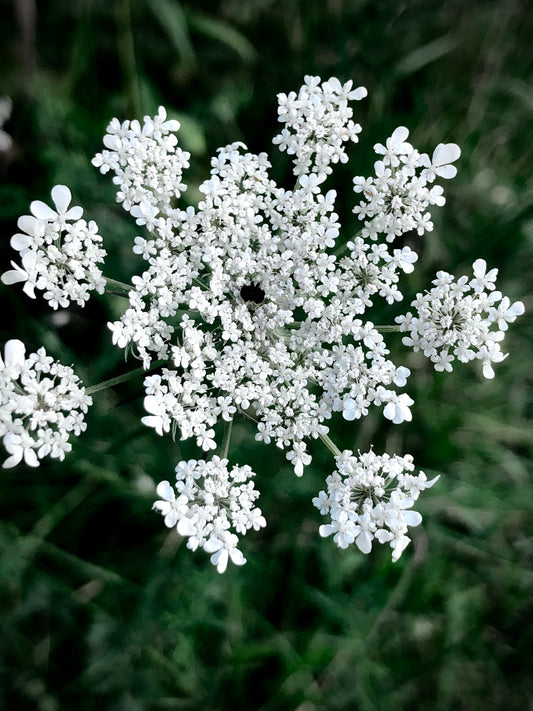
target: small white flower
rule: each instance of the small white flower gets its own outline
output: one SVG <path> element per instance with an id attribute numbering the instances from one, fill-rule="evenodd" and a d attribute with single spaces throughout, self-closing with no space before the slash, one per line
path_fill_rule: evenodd
<path id="1" fill-rule="evenodd" d="M 205 543 L 204 548 L 205 552 L 212 553 L 210 560 L 212 564 L 216 566 L 219 573 L 224 573 L 226 569 L 229 560 L 239 567 L 247 563 L 241 551 L 237 549 L 238 539 L 234 534 L 225 534 L 223 542 L 217 538 L 212 537 Z"/>
<path id="2" fill-rule="evenodd" d="M 59 221 L 62 225 L 68 221 L 78 220 L 82 217 L 83 211 L 81 207 L 77 206 L 68 209 L 72 198 L 70 190 L 66 185 L 56 185 L 51 192 L 52 199 L 56 208 L 55 211 L 43 202 L 38 200 L 34 201 L 30 204 L 30 210 L 35 217 L 41 221 L 50 222 Z"/>
<path id="3" fill-rule="evenodd" d="M 392 398 L 387 404 L 384 409 L 384 416 L 395 424 L 399 424 L 405 421 L 412 421 L 412 414 L 409 408 L 414 404 L 414 400 L 408 395 L 403 393 Z"/>

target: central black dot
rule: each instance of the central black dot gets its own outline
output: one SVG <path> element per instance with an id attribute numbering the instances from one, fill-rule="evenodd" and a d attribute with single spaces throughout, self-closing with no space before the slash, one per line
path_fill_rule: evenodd
<path id="1" fill-rule="evenodd" d="M 263 289 L 252 281 L 251 284 L 242 286 L 240 290 L 240 295 L 244 301 L 249 302 L 253 302 L 256 304 L 260 304 L 264 301 L 265 297 L 265 293 Z"/>

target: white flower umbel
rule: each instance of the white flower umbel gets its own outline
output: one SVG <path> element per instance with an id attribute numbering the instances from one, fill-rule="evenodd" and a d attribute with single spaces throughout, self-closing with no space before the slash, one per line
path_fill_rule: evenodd
<path id="1" fill-rule="evenodd" d="M 242 414 L 256 424 L 256 440 L 282 448 L 298 477 L 311 464 L 308 441 L 320 438 L 336 458 L 338 467 L 315 502 L 332 520 L 320 529 L 343 547 L 353 542 L 366 554 L 375 540 L 390 543 L 396 560 L 408 542 L 407 527 L 420 524 L 420 515 L 410 509 L 420 490 L 430 487 L 423 474 L 415 475 L 410 457 L 342 454 L 328 435 L 329 421 L 339 413 L 348 421 L 364 418 L 374 406 L 395 425 L 412 420 L 413 399 L 403 389 L 411 372 L 393 362 L 382 332 L 408 330 L 405 342 L 430 356 L 438 369 L 450 369 L 453 359 L 481 358 L 485 376 L 492 377 L 492 364 L 503 358 L 499 345 L 507 327 L 524 309 L 494 290 L 495 272 L 478 259 L 471 282 L 439 273 L 434 290 L 412 304 L 418 313 L 398 318 L 398 325 L 374 326 L 369 310 L 380 299 L 391 305 L 402 300 L 401 276 L 413 272 L 418 255 L 411 247 L 395 245 L 395 238 L 414 230 L 421 236 L 433 228 L 430 211 L 445 204 L 442 187 L 435 182 L 453 177 L 460 150 L 454 143 L 438 144 L 430 156 L 412 147 L 407 128 L 399 126 L 383 144 L 376 144 L 375 176 L 354 178 L 354 190 L 362 196 L 354 211 L 362 223 L 359 233 L 342 239 L 335 192 L 326 184 L 336 162 L 346 162 L 348 141 L 357 142 L 362 127 L 354 122 L 350 102 L 367 96 L 364 88 L 308 76 L 299 91 L 279 95 L 279 120 L 284 126 L 273 143 L 292 157 L 295 182 L 291 190 L 280 186 L 271 178 L 271 166 L 267 153 L 253 154 L 240 142 L 220 147 L 211 161 L 210 176 L 199 186 L 203 198 L 196 207 L 179 205 L 190 155 L 179 148 L 175 132 L 180 126 L 161 109 L 143 122 L 111 120 L 104 141 L 105 149 L 92 160 L 102 173 L 113 172 L 118 200 L 143 228 L 144 236 L 136 236 L 133 251 L 144 259 L 144 270 L 132 277 L 128 306 L 118 321 L 109 324 L 114 344 L 134 354 L 147 370 L 156 362 L 160 370 L 145 377 L 144 423 L 158 434 L 192 438 L 207 458 L 217 449 L 217 433 L 226 423 L 222 456 L 227 456 L 232 420 Z M 188 541 L 189 548 L 203 547 L 221 573 L 231 562 L 243 564 L 238 536 L 264 525 L 248 466 L 228 468 L 228 460 L 216 458 L 179 463 L 176 486 L 161 482 L 155 507 Z M 96 231 L 81 220 L 81 208 L 69 208 L 70 191 L 57 185 L 52 194 L 57 210 L 32 202 L 32 215 L 22 218 L 11 245 L 21 253 L 22 264 L 2 277 L 5 283 L 23 282 L 27 294 L 41 288 L 53 307 L 86 297 L 88 288 L 103 288 L 103 278 L 78 257 L 80 240 L 97 262 Z M 24 456 L 31 462 L 34 448 L 25 435 L 39 424 L 5 436 L 12 462 Z M 83 233 L 70 253 L 58 238 Z"/>
<path id="2" fill-rule="evenodd" d="M 11 238 L 11 246 L 20 253 L 22 266 L 12 261 L 13 269 L 3 273 L 1 279 L 4 284 L 24 283 L 23 290 L 30 298 L 35 298 L 35 289 L 42 291 L 44 297 L 52 308 L 66 308 L 71 301 L 83 307 L 93 290 L 103 294 L 105 286 L 105 280 L 97 264 L 102 262 L 107 254 L 101 245 L 102 240 L 95 222 L 81 219 L 83 212 L 82 207 L 70 207 L 71 192 L 65 185 L 56 185 L 51 192 L 55 210 L 39 200 L 30 204 L 31 215 L 19 217 L 18 226 L 21 231 Z"/>
<path id="3" fill-rule="evenodd" d="M 419 525 L 423 519 L 418 512 L 411 510 L 421 491 L 431 487 L 439 477 L 428 481 L 424 473 L 413 474 L 414 467 L 411 456 L 377 455 L 372 451 L 356 455 L 347 450 L 336 457 L 337 470 L 326 478 L 327 491 L 321 491 L 313 502 L 323 515 L 329 515 L 331 522 L 320 526 L 319 533 L 323 538 L 333 534 L 335 543 L 341 548 L 346 548 L 353 543 L 365 554 L 370 553 L 374 541 L 389 543 L 393 550 L 392 558 L 395 562 L 409 543 L 408 528 Z"/>
<path id="4" fill-rule="evenodd" d="M 501 351 L 500 343 L 504 338 L 508 325 L 524 312 L 524 304 L 520 301 L 513 303 L 499 291 L 494 290 L 498 269 L 487 271 L 486 261 L 478 258 L 473 265 L 473 278 L 469 281 L 465 275 L 457 279 L 443 271 L 437 273 L 433 289 L 423 294 L 419 293 L 411 305 L 417 315 L 410 313 L 395 318 L 402 331 L 410 332 L 402 342 L 416 351 L 421 350 L 433 363 L 437 371 L 452 371 L 452 364 L 455 359 L 465 362 L 477 359 L 482 362 L 483 375 L 487 378 L 494 378 L 493 364 L 502 361 L 507 355 Z"/>
<path id="5" fill-rule="evenodd" d="M 157 494 L 161 497 L 152 507 L 164 516 L 165 525 L 170 528 L 175 527 L 180 535 L 187 537 L 187 546 L 195 551 L 199 546 L 212 555 L 210 559 L 220 573 L 224 572 L 229 561 L 241 566 L 247 561 L 238 547 L 239 541 L 237 534 L 244 535 L 251 529 L 258 530 L 267 524 L 260 510 L 254 503 L 259 495 L 251 480 L 255 475 L 248 465 L 238 466 L 228 469 L 228 460 L 215 456 L 209 461 L 198 460 L 181 461 L 176 468 L 176 483 L 173 488 L 168 481 L 161 481 L 157 487 Z"/>
<path id="6" fill-rule="evenodd" d="M 25 358 L 25 346 L 20 340 L 9 340 L 5 346 L 4 359 L 0 358 L 0 437 L 9 456 L 3 463 L 4 468 L 13 467 L 23 460 L 28 466 L 37 467 L 40 459 L 46 456 L 62 460 L 71 449 L 69 435 L 79 436 L 87 427 L 83 417 L 92 402 L 81 382 L 70 367 L 65 366 L 48 356 L 43 348 Z"/>
<path id="7" fill-rule="evenodd" d="M 332 252 L 340 227 L 334 208 L 336 192 L 324 189 L 326 171 L 300 174 L 293 191 L 279 188 L 269 176 L 270 164 L 265 154 L 253 155 L 240 142 L 220 148 L 212 163 L 211 177 L 199 187 L 205 198 L 196 209 L 158 208 L 146 223 L 151 239 L 137 238 L 134 248 L 149 264 L 142 275 L 134 277 L 129 306 L 120 321 L 110 324 L 114 342 L 121 347 L 132 347 L 146 368 L 155 358 L 170 360 L 160 375 L 147 377 L 144 421 L 161 435 L 178 429 L 183 439 L 194 437 L 204 452 L 216 448 L 213 426 L 241 410 L 258 422 L 257 439 L 284 448 L 298 476 L 311 461 L 305 440 L 328 434 L 327 420 L 338 410 L 348 419 L 364 416 L 372 405 L 382 406 L 386 417 L 397 423 L 410 419 L 411 398 L 396 391 L 405 385 L 408 371 L 391 363 L 383 338 L 370 321 L 360 319 L 375 298 L 382 297 L 391 303 L 400 299 L 399 273 L 412 271 L 417 255 L 407 248 L 393 250 L 355 238 L 340 260 Z M 325 136 L 338 122 L 349 121 L 349 112 L 334 108 L 365 93 L 331 80 L 323 85 L 313 79 L 302 92 L 317 91 L 324 104 L 312 120 L 322 122 Z M 130 182 L 125 174 L 116 173 L 121 194 Z M 119 129 L 111 122 L 113 137 Z M 150 118 L 147 133 L 152 131 Z"/>

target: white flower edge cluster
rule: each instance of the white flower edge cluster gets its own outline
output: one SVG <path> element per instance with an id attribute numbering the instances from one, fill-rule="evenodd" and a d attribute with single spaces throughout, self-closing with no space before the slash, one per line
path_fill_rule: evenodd
<path id="1" fill-rule="evenodd" d="M 399 126 L 387 140 L 385 145 L 377 143 L 374 147 L 375 152 L 383 158 L 374 164 L 375 177 L 358 176 L 354 178 L 354 192 L 363 194 L 364 199 L 352 210 L 363 223 L 361 235 L 363 239 L 378 240 L 382 235 L 389 243 L 406 232 L 414 230 L 420 235 L 434 228 L 428 208 L 433 205 L 440 206 L 446 204 L 442 187 L 438 185 L 430 186 L 438 177 L 446 179 L 454 178 L 458 170 L 452 164 L 460 157 L 461 151 L 455 143 L 440 144 L 436 147 L 431 158 L 426 154 L 421 154 L 407 140 L 409 133 L 407 127 Z"/>
<path id="2" fill-rule="evenodd" d="M 97 264 L 102 262 L 107 254 L 101 245 L 102 240 L 95 222 L 82 219 L 83 209 L 77 206 L 70 207 L 71 193 L 67 186 L 57 184 L 51 192 L 55 210 L 41 201 L 33 201 L 30 206 L 31 215 L 19 217 L 18 226 L 21 231 L 12 237 L 10 244 L 20 254 L 22 265 L 12 262 L 13 269 L 2 274 L 1 279 L 4 284 L 24 283 L 23 290 L 29 297 L 36 298 L 35 289 L 43 291 L 43 297 L 53 309 L 66 308 L 72 302 L 84 307 L 93 290 L 103 294 L 105 287 L 105 279 Z"/>
<path id="3" fill-rule="evenodd" d="M 326 480 L 327 489 L 313 499 L 313 503 L 323 515 L 329 515 L 330 522 L 320 526 L 319 533 L 321 537 L 333 536 L 334 542 L 342 549 L 354 543 L 363 554 L 371 553 L 373 542 L 389 543 L 392 550 L 392 559 L 395 563 L 411 540 L 407 535 L 408 528 L 418 526 L 422 520 L 422 516 L 412 508 L 421 491 L 430 488 L 438 480 L 438 476 L 429 481 L 423 471 L 415 475 L 412 457 L 408 455 L 401 457 L 397 455 L 378 455 L 371 451 L 356 455 L 351 451 L 347 450 L 335 457 L 337 468 Z"/>
<path id="4" fill-rule="evenodd" d="M 228 459 L 214 456 L 210 461 L 192 460 L 179 462 L 176 468 L 176 482 L 174 487 L 166 480 L 158 483 L 157 492 L 160 499 L 155 502 L 153 508 L 163 516 L 165 525 L 169 528 L 175 528 L 179 534 L 187 538 L 187 547 L 194 551 L 199 547 L 211 555 L 210 560 L 220 573 L 225 572 L 229 561 L 239 566 L 247 562 L 238 547 L 239 539 L 237 534 L 244 535 L 251 529 L 258 530 L 267 524 L 255 502 L 259 495 L 251 480 L 255 475 L 249 465 L 228 467 Z"/>
<path id="5" fill-rule="evenodd" d="M 116 117 L 110 122 L 104 140 L 105 150 L 95 156 L 92 162 L 103 174 L 111 171 L 115 174 L 113 181 L 119 188 L 117 195 L 117 201 L 136 218 L 139 225 L 152 224 L 157 217 L 161 215 L 166 217 L 172 214 L 172 201 L 179 197 L 186 188 L 182 181 L 183 170 L 189 167 L 190 154 L 177 146 L 177 139 L 174 134 L 180 127 L 179 120 L 167 120 L 166 108 L 160 106 L 156 117 L 145 116 L 143 126 L 136 120 L 127 120 L 121 123 Z"/>
<path id="6" fill-rule="evenodd" d="M 86 428 L 84 416 L 92 402 L 80 380 L 71 368 L 53 360 L 42 348 L 26 357 L 24 344 L 20 340 L 12 339 L 5 344 L 4 358 L 0 357 L 0 437 L 9 456 L 3 463 L 3 468 L 12 468 L 23 460 L 29 467 L 38 467 L 41 459 L 48 456 L 62 460 L 72 447 L 69 438 L 72 434 L 78 437 Z"/>
<path id="7" fill-rule="evenodd" d="M 362 127 L 352 120 L 353 111 L 347 102 L 353 100 L 361 100 L 368 95 L 365 87 L 352 88 L 352 80 L 343 85 L 335 76 L 324 82 L 317 76 L 305 76 L 303 85 L 297 93 L 291 92 L 287 95 L 283 93 L 278 94 L 278 121 L 286 125 L 272 141 L 280 150 L 294 156 L 294 175 L 303 176 L 309 173 L 328 174 L 332 172 L 331 163 L 345 163 L 349 160 L 343 145 L 347 141 L 357 142 Z"/>
<path id="8" fill-rule="evenodd" d="M 411 305 L 416 315 L 409 312 L 396 318 L 401 330 L 409 332 L 409 336 L 402 338 L 403 343 L 417 351 L 421 350 L 433 363 L 435 370 L 451 372 L 454 360 L 465 362 L 480 360 L 484 377 L 490 379 L 494 377 L 493 364 L 500 362 L 508 356 L 501 351 L 501 344 L 509 324 L 524 313 L 524 304 L 520 301 L 511 303 L 508 297 L 495 289 L 498 268 L 487 270 L 486 260 L 478 259 L 473 263 L 473 279 L 463 275 L 458 279 L 446 272 L 439 271 L 432 283 L 434 287 L 423 294 L 419 293 Z"/>

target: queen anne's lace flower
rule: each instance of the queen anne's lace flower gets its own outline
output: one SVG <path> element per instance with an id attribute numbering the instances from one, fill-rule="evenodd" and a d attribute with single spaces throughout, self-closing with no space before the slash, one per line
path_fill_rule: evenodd
<path id="1" fill-rule="evenodd" d="M 372 451 L 356 455 L 348 450 L 336 457 L 337 470 L 326 478 L 327 491 L 321 491 L 313 502 L 323 515 L 330 515 L 330 523 L 321 525 L 319 531 L 322 538 L 333 534 L 335 543 L 343 549 L 354 543 L 365 554 L 370 553 L 374 541 L 389 543 L 393 550 L 392 559 L 396 562 L 411 539 L 406 535 L 409 527 L 420 525 L 422 518 L 418 512 L 411 510 L 421 491 L 431 487 L 439 477 L 428 481 L 424 473 L 412 474 L 414 467 L 411 455 L 401 456 L 377 455 Z"/>
<path id="2" fill-rule="evenodd" d="M 477 359 L 482 361 L 483 375 L 487 378 L 494 378 L 493 363 L 501 362 L 506 356 L 501 350 L 500 344 L 510 323 L 525 311 L 521 300 L 511 304 L 509 299 L 494 289 L 498 270 L 494 268 L 487 272 L 486 260 L 478 259 L 473 266 L 474 277 L 468 282 L 465 275 L 457 280 L 449 274 L 440 270 L 433 281 L 434 288 L 423 294 L 419 293 L 411 305 L 417 314 L 408 313 L 395 319 L 402 329 L 410 334 L 403 338 L 403 343 L 416 351 L 421 350 L 434 364 L 437 371 L 451 371 L 454 359 L 466 362 Z"/>
<path id="3" fill-rule="evenodd" d="M 9 285 L 20 282 L 24 283 L 23 292 L 35 299 L 35 289 L 42 291 L 44 297 L 52 308 L 67 307 L 71 301 L 83 307 L 93 289 L 103 294 L 105 286 L 105 280 L 97 264 L 102 262 L 107 252 L 100 246 L 102 239 L 97 233 L 98 227 L 94 221 L 86 222 L 82 217 L 83 211 L 81 207 L 70 207 L 71 192 L 65 185 L 56 185 L 51 192 L 55 210 L 39 200 L 30 204 L 31 215 L 19 217 L 18 226 L 21 231 L 12 237 L 11 246 L 20 253 L 22 266 L 12 262 L 13 269 L 4 273 L 1 278 L 2 282 Z"/>
<path id="4" fill-rule="evenodd" d="M 84 416 L 92 400 L 71 368 L 53 360 L 42 348 L 25 358 L 25 345 L 20 340 L 9 340 L 5 346 L 4 359 L 0 358 L 0 437 L 9 456 L 3 463 L 4 468 L 13 467 L 23 460 L 28 466 L 37 467 L 41 458 L 48 456 L 62 460 L 71 449 L 69 439 L 70 433 L 79 436 L 86 428 Z"/>
<path id="5" fill-rule="evenodd" d="M 229 560 L 238 566 L 247 562 L 242 553 L 237 547 L 239 540 L 236 534 L 245 535 L 249 529 L 258 530 L 266 525 L 263 515 L 254 503 L 259 495 L 251 480 L 255 476 L 249 465 L 238 466 L 228 469 L 228 460 L 214 456 L 210 461 L 192 460 L 180 462 L 176 468 L 176 484 L 173 488 L 168 481 L 161 481 L 157 487 L 157 494 L 161 497 L 154 505 L 154 509 L 164 516 L 165 525 L 170 528 L 175 527 L 180 535 L 187 537 L 187 546 L 194 551 L 199 547 L 211 554 L 211 561 L 220 573 L 225 572 Z"/>
<path id="6" fill-rule="evenodd" d="M 109 123 L 103 150 L 92 160 L 102 173 L 113 172 L 118 200 L 145 231 L 135 239 L 133 251 L 145 261 L 144 271 L 132 278 L 128 306 L 119 320 L 109 324 L 113 343 L 134 353 L 147 369 L 156 360 L 166 361 L 160 371 L 145 378 L 144 423 L 159 434 L 193 438 L 206 459 L 179 463 L 175 487 L 161 481 L 155 509 L 187 539 L 190 549 L 203 548 L 221 573 L 230 561 L 239 566 L 246 562 L 239 548 L 239 535 L 265 526 L 248 466 L 228 468 L 228 460 L 213 456 L 220 424 L 242 414 L 257 424 L 256 440 L 282 448 L 298 477 L 311 462 L 307 441 L 321 437 L 333 451 L 338 451 L 328 437 L 328 421 L 338 412 L 349 422 L 361 418 L 376 406 L 393 425 L 412 420 L 413 399 L 404 391 L 410 371 L 391 362 L 381 328 L 369 320 L 368 311 L 379 298 L 391 305 L 401 300 L 400 277 L 413 271 L 418 254 L 410 247 L 394 245 L 395 238 L 414 229 L 420 235 L 433 229 L 430 209 L 445 204 L 444 191 L 435 181 L 454 177 L 460 150 L 454 143 L 439 144 L 429 157 L 410 145 L 408 129 L 400 125 L 384 143 L 376 143 L 375 177 L 355 177 L 353 189 L 363 197 L 354 210 L 363 226 L 347 243 L 336 246 L 341 227 L 335 209 L 336 193 L 326 185 L 334 163 L 347 161 L 346 143 L 357 142 L 361 129 L 348 102 L 365 98 L 367 89 L 308 75 L 298 93 L 279 94 L 278 119 L 284 126 L 273 143 L 293 157 L 295 183 L 292 189 L 281 188 L 271 177 L 268 155 L 250 153 L 240 141 L 219 148 L 200 190 L 203 197 L 197 207 L 181 208 L 176 202 L 186 188 L 182 176 L 190 161 L 173 134 L 180 126 L 161 106 L 155 118 Z M 420 492 L 435 483 L 414 472 L 410 457 L 344 453 L 336 458 L 338 467 L 314 502 L 332 521 L 319 529 L 322 536 L 333 534 L 339 547 L 355 544 L 367 554 L 375 541 L 391 544 L 395 561 L 408 543 L 407 528 L 420 524 L 421 516 L 410 509 Z M 453 360 L 482 359 L 485 376 L 492 377 L 492 363 L 504 359 L 499 346 L 508 324 L 524 311 L 521 302 L 512 303 L 495 290 L 496 271 L 478 259 L 471 282 L 439 272 L 432 291 L 412 303 L 418 314 L 398 317 L 399 328 L 410 333 L 403 341 L 431 358 L 437 369 L 450 370 Z M 31 215 L 19 218 L 20 231 L 10 242 L 22 260 L 1 278 L 7 284 L 23 282 L 27 294 L 42 289 L 53 308 L 87 300 L 90 289 L 103 290 L 104 280 L 95 264 L 103 258 L 96 226 L 81 219 L 81 208 L 70 206 L 70 190 L 57 185 L 52 192 L 55 210 L 38 201 L 31 204 Z M 34 466 L 42 453 L 60 457 L 67 449 L 68 430 L 82 427 L 73 415 L 50 432 L 41 404 L 54 389 L 47 378 L 47 392 L 26 403 L 37 411 L 3 434 L 10 466 L 23 458 Z M 17 345 L 6 354 L 5 383 L 30 378 Z M 10 398 L 17 388 L 5 385 Z"/>

